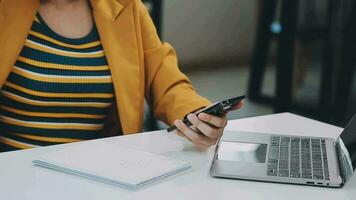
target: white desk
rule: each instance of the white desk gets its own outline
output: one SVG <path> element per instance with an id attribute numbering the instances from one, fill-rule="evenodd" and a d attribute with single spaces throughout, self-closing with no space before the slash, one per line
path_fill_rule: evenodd
<path id="1" fill-rule="evenodd" d="M 50 147 L 0 154 L 0 199 L 7 200 L 54 200 L 58 199 L 95 200 L 102 199 L 109 200 L 138 199 L 142 200 L 147 199 L 181 199 L 185 200 L 194 199 L 225 199 L 258 199 L 280 200 L 330 199 L 347 200 L 356 199 L 356 178 L 353 178 L 343 189 L 337 189 L 258 182 L 211 178 L 208 173 L 213 153 L 213 147 L 205 152 L 196 150 L 187 142 L 172 134 L 156 131 L 124 137 L 117 137 L 102 139 L 102 141 L 125 146 L 187 160 L 192 163 L 192 169 L 180 175 L 156 182 L 136 191 L 130 191 L 117 187 L 54 171 L 33 166 L 31 162 L 33 157 L 62 148 L 66 145 L 59 145 Z M 342 129 L 337 127 L 312 120 L 288 113 L 278 114 L 235 120 L 229 122 L 227 129 L 233 130 L 267 132 L 335 137 L 341 133 Z"/>

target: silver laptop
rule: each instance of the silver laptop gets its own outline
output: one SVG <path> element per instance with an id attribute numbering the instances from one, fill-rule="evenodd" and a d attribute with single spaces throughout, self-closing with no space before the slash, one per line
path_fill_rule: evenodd
<path id="1" fill-rule="evenodd" d="M 352 176 L 356 166 L 356 114 L 354 116 L 337 139 L 282 135 L 246 132 L 226 131 L 218 143 L 210 170 L 210 174 L 215 177 L 231 178 L 262 181 L 287 183 L 309 185 L 331 187 L 342 187 Z"/>

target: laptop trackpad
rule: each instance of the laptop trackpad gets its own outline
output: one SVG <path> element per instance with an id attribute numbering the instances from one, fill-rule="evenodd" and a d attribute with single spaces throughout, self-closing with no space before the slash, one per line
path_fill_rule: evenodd
<path id="1" fill-rule="evenodd" d="M 217 159 L 223 161 L 249 162 L 250 163 L 265 163 L 266 159 L 267 148 L 267 144 L 249 143 L 242 142 L 228 141 L 222 141 L 219 146 Z"/>

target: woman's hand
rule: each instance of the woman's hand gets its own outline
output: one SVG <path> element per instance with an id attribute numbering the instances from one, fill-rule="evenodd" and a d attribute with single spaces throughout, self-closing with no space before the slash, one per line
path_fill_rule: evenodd
<path id="1" fill-rule="evenodd" d="M 219 117 L 203 113 L 200 113 L 198 116 L 192 113 L 187 116 L 188 120 L 193 124 L 189 127 L 180 120 L 176 120 L 174 123 L 177 128 L 176 133 L 178 135 L 184 137 L 190 141 L 197 146 L 205 149 L 215 144 L 216 144 L 217 140 L 222 136 L 224 129 L 227 124 L 227 120 L 226 115 Z M 243 102 L 241 102 L 228 111 L 237 110 L 243 106 Z"/>

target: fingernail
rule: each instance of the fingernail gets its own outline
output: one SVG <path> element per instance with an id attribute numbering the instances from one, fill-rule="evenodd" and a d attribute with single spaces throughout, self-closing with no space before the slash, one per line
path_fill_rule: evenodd
<path id="1" fill-rule="evenodd" d="M 193 114 L 189 114 L 187 117 L 190 121 L 194 119 L 194 118 Z"/>
<path id="2" fill-rule="evenodd" d="M 203 113 L 201 113 L 200 115 L 199 113 L 199 117 L 203 119 L 207 119 L 207 114 Z"/>
<path id="3" fill-rule="evenodd" d="M 175 120 L 174 123 L 174 124 L 176 127 L 180 125 L 180 121 L 179 120 Z"/>

